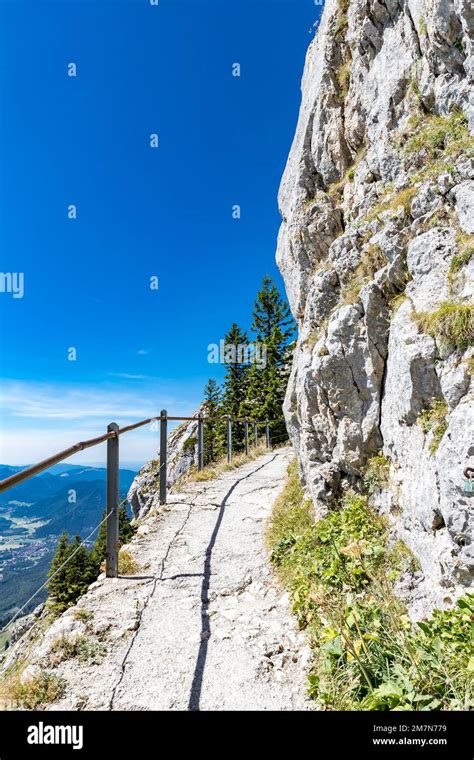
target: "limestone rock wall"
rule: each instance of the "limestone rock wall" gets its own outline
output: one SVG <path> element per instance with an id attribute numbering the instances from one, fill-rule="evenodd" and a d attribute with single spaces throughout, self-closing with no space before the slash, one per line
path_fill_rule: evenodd
<path id="1" fill-rule="evenodd" d="M 470 0 L 326 0 L 319 29 L 308 50 L 302 85 L 302 102 L 296 134 L 280 188 L 279 202 L 283 221 L 279 235 L 277 260 L 300 331 L 285 406 L 287 424 L 299 458 L 301 473 L 318 515 L 323 514 L 346 487 L 359 487 L 374 455 L 386 462 L 387 474 L 372 498 L 421 562 L 426 604 L 447 604 L 473 579 L 472 517 L 474 498 L 463 491 L 463 469 L 474 465 L 473 350 L 470 339 L 457 345 L 430 329 L 429 316 L 473 303 L 474 161 L 472 134 L 474 115 L 472 38 L 474 13 Z"/>

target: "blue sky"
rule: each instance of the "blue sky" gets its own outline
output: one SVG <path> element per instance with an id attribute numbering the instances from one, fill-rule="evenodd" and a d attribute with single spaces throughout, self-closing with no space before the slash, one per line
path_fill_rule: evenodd
<path id="1" fill-rule="evenodd" d="M 273 260 L 279 221 L 276 196 L 296 124 L 304 57 L 321 9 L 313 0 L 160 0 L 157 8 L 145 0 L 0 1 L 0 134 L 2 161 L 0 184 L 2 272 L 24 272 L 24 298 L 0 292 L 1 463 L 31 463 L 79 439 L 100 433 L 111 419 L 124 424 L 166 409 L 177 415 L 193 412 L 208 376 L 221 377 L 221 369 L 207 363 L 207 346 L 222 338 L 233 320 L 248 327 L 253 299 L 266 272 L 282 283 Z M 142 462 L 154 455 L 157 434 L 146 430 L 122 438 L 123 459 Z M 159 134 L 159 149 L 150 148 L 150 134 Z M 232 205 L 241 205 L 241 220 L 232 219 Z M 241 78 L 231 76 L 234 62 L 241 63 Z M 77 206 L 77 219 L 68 219 L 68 205 Z M 77 65 L 77 77 L 66 76 L 70 62 Z M 152 276 L 159 277 L 159 290 L 149 289 Z M 91 461 L 90 451 L 70 461 Z M 67 360 L 70 346 L 78 353 L 75 361 Z"/>

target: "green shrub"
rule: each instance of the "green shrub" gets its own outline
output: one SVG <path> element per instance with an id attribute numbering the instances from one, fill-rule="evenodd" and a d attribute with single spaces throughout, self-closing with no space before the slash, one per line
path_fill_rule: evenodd
<path id="1" fill-rule="evenodd" d="M 383 519 L 369 507 L 366 497 L 354 494 L 347 495 L 334 510 L 318 522 L 314 522 L 312 504 L 304 497 L 295 466 L 291 465 L 285 490 L 276 502 L 268 534 L 272 560 L 289 590 L 300 627 L 307 630 L 314 657 L 309 678 L 309 692 L 321 708 L 330 710 L 467 709 L 472 705 L 472 640 L 470 628 L 474 596 L 459 601 L 455 610 L 434 613 L 430 620 L 417 624 L 410 622 L 402 603 L 393 593 L 391 582 L 407 569 L 414 569 L 414 557 L 400 542 L 388 547 L 386 525 Z"/>
<path id="2" fill-rule="evenodd" d="M 84 608 L 77 608 L 74 612 L 74 617 L 76 620 L 85 622 L 90 621 L 93 616 L 92 612 Z"/>
<path id="3" fill-rule="evenodd" d="M 430 452 L 435 455 L 442 438 L 448 427 L 448 423 L 446 419 L 448 411 L 448 406 L 444 400 L 437 399 L 432 402 L 431 407 L 421 412 L 417 421 L 425 433 L 432 433 L 432 438 L 430 444 Z"/>
<path id="4" fill-rule="evenodd" d="M 436 311 L 428 313 L 417 313 L 415 318 L 421 330 L 436 339 L 459 350 L 465 350 L 474 344 L 474 306 L 470 304 L 461 304 L 449 301 L 443 303 Z"/>
<path id="5" fill-rule="evenodd" d="M 194 454 L 195 448 L 197 444 L 197 438 L 195 437 L 189 437 L 185 442 L 183 446 L 183 453 L 188 454 Z"/>
<path id="6" fill-rule="evenodd" d="M 119 575 L 133 575 L 140 571 L 140 566 L 135 559 L 128 550 L 122 547 L 119 552 L 118 559 L 118 569 Z"/>
<path id="7" fill-rule="evenodd" d="M 12 703 L 17 709 L 36 710 L 49 704 L 59 699 L 63 694 L 65 690 L 65 682 L 53 674 L 46 671 L 37 676 L 22 681 L 18 673 L 6 679 L 0 688 L 1 697 L 7 702 Z"/>
<path id="8" fill-rule="evenodd" d="M 382 488 L 388 484 L 389 476 L 390 460 L 384 455 L 381 453 L 368 460 L 363 479 L 364 490 L 370 495 L 376 490 Z"/>
<path id="9" fill-rule="evenodd" d="M 98 642 L 90 640 L 85 637 L 81 637 L 74 639 L 68 639 L 65 635 L 54 643 L 53 652 L 58 655 L 59 661 L 69 659 L 76 658 L 83 661 L 91 661 L 94 663 L 99 663 L 105 651 L 103 645 Z"/>

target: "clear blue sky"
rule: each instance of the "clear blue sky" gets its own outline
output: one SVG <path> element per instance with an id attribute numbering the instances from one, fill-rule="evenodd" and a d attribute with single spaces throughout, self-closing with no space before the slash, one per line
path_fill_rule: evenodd
<path id="1" fill-rule="evenodd" d="M 303 60 L 321 9 L 313 0 L 160 0 L 157 8 L 145 0 L 52 0 L 0 1 L 0 135 L 2 162 L 0 181 L 0 217 L 1 272 L 24 272 L 25 290 L 22 300 L 0 292 L 2 439 L 0 462 L 26 463 L 101 430 L 112 418 L 123 424 L 166 408 L 172 413 L 191 413 L 208 377 L 222 374 L 207 362 L 207 345 L 221 339 L 234 319 L 247 328 L 254 296 L 267 271 L 283 286 L 273 260 L 279 221 L 276 196 L 297 120 Z M 144 460 L 153 454 L 155 440 L 147 430 L 123 447 L 128 460 Z M 149 148 L 149 134 L 159 133 L 160 148 Z M 67 219 L 68 204 L 77 204 L 77 220 Z M 232 219 L 232 204 L 241 204 L 242 219 Z M 159 276 L 159 291 L 150 291 L 149 278 Z M 232 77 L 232 63 L 241 63 L 241 78 Z M 77 77 L 67 77 L 67 65 L 77 64 Z M 68 361 L 68 347 L 77 349 L 77 361 Z"/>

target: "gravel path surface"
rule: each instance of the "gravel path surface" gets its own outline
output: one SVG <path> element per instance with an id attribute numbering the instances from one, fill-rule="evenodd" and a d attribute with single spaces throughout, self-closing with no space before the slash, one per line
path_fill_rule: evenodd
<path id="1" fill-rule="evenodd" d="M 269 454 L 209 482 L 189 484 L 182 492 L 169 495 L 168 505 L 156 514 L 150 514 L 128 548 L 141 567 L 135 577 L 97 581 L 74 609 L 68 611 L 48 629 L 40 644 L 30 653 L 30 672 L 48 667 L 68 683 L 64 697 L 49 709 L 202 710 L 289 710 L 312 709 L 305 692 L 309 650 L 289 610 L 289 602 L 273 576 L 264 539 L 265 527 L 274 501 L 284 484 L 291 450 L 283 449 Z M 87 640 L 92 653 L 84 659 L 59 657 L 53 644 L 63 635 L 69 640 Z"/>

